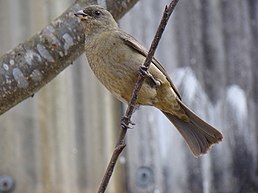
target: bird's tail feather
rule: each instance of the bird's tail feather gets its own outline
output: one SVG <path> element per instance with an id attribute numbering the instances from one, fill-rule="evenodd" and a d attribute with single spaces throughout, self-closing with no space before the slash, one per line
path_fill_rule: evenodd
<path id="1" fill-rule="evenodd" d="M 186 114 L 187 114 L 190 119 L 189 123 L 185 121 L 180 119 L 176 116 L 172 114 L 162 111 L 169 120 L 171 121 L 181 134 L 192 152 L 195 157 L 197 157 L 207 152 L 213 144 L 220 142 L 223 138 L 223 134 L 212 126 L 203 120 L 194 113 L 180 101 L 179 101 Z"/>

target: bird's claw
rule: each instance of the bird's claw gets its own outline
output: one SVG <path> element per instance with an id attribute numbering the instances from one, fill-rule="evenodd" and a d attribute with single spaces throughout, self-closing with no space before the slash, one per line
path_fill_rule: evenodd
<path id="1" fill-rule="evenodd" d="M 157 80 L 150 74 L 150 77 L 155 84 L 156 86 L 160 86 L 161 85 L 161 81 Z"/>
<path id="2" fill-rule="evenodd" d="M 141 75 L 144 76 L 148 76 L 149 72 L 148 71 L 148 67 L 147 67 L 143 65 L 141 65 L 139 70 L 140 70 Z"/>
<path id="3" fill-rule="evenodd" d="M 128 117 L 124 116 L 121 120 L 121 127 L 124 129 L 131 129 L 134 127 L 131 127 L 135 125 L 135 122 L 134 124 L 131 120 L 130 121 Z"/>
<path id="4" fill-rule="evenodd" d="M 160 86 L 161 84 L 161 82 L 159 80 L 155 79 L 151 73 L 149 73 L 148 69 L 149 68 L 143 65 L 141 66 L 140 67 L 140 72 L 142 76 L 146 76 L 150 78 L 151 78 L 151 79 L 154 83 L 156 86 Z"/>

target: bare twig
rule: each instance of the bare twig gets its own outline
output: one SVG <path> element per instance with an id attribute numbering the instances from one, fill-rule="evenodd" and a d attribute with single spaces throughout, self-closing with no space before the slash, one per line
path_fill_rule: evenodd
<path id="1" fill-rule="evenodd" d="M 146 73 L 141 73 L 143 72 L 147 72 L 148 69 L 152 60 L 157 47 L 165 28 L 168 21 L 175 7 L 179 0 L 172 0 L 168 7 L 166 5 L 161 21 L 154 38 L 151 45 L 150 49 L 144 63 L 140 68 L 139 71 L 139 75 L 134 88 L 132 96 L 127 108 L 125 115 L 122 119 L 121 124 L 122 129 L 119 136 L 118 141 L 108 166 L 99 188 L 98 193 L 104 193 L 106 189 L 113 172 L 116 163 L 120 154 L 125 147 L 126 146 L 125 141 L 125 136 L 131 122 L 131 118 L 134 111 L 138 96 L 138 94 L 143 84 Z"/>

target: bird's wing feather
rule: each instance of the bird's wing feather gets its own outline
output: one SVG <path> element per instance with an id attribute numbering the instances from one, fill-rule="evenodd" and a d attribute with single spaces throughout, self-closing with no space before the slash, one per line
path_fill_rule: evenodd
<path id="1" fill-rule="evenodd" d="M 134 49 L 144 56 L 146 57 L 148 53 L 147 49 L 140 44 L 137 40 L 130 35 L 120 30 L 117 32 L 119 36 L 125 43 L 127 45 Z M 157 59 L 153 57 L 152 62 L 166 77 L 169 82 L 170 82 L 171 86 L 177 95 L 180 100 L 181 100 L 181 97 L 177 89 L 173 83 L 169 76 L 162 65 Z"/>

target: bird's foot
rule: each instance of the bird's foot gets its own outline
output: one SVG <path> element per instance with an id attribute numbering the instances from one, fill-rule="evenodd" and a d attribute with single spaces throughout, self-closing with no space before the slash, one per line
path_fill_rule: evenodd
<path id="1" fill-rule="evenodd" d="M 136 124 L 132 122 L 128 117 L 124 116 L 123 116 L 121 120 L 121 127 L 124 129 L 133 129 L 133 127 L 131 127 L 135 125 Z"/>
<path id="2" fill-rule="evenodd" d="M 142 76 L 148 76 L 149 72 L 148 71 L 148 67 L 147 67 L 143 65 L 141 65 L 139 70 Z"/>
<path id="3" fill-rule="evenodd" d="M 149 72 L 147 67 L 142 65 L 140 67 L 140 72 L 142 76 L 146 76 L 150 78 L 154 83 L 156 86 L 160 86 L 161 85 L 161 81 L 158 80 L 154 78 L 152 74 L 150 73 Z"/>

